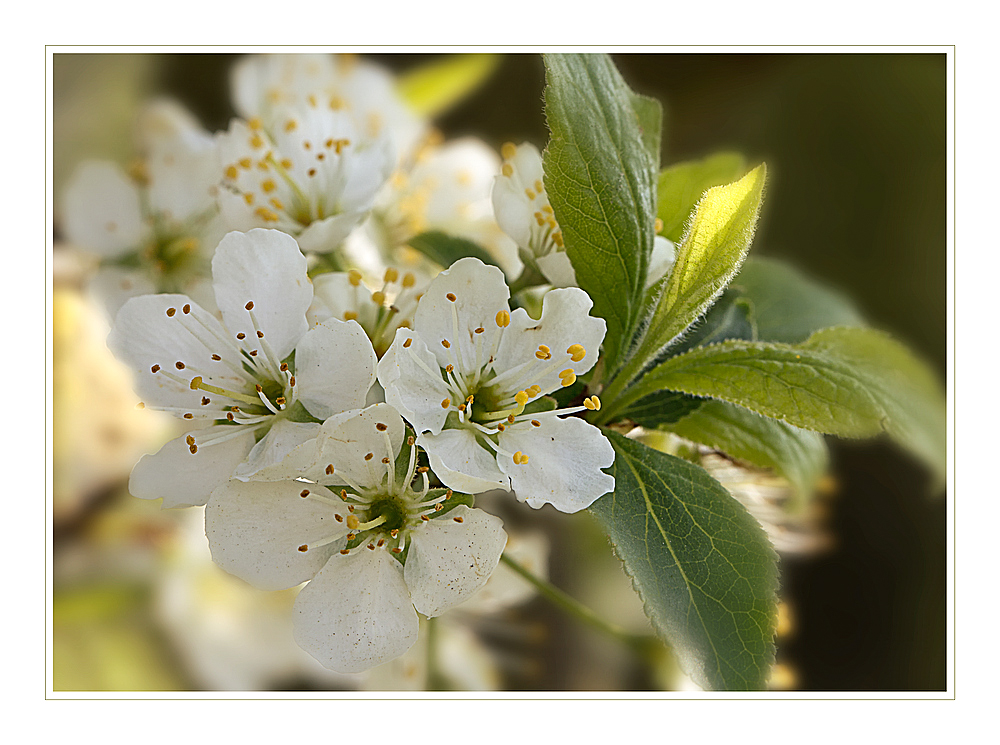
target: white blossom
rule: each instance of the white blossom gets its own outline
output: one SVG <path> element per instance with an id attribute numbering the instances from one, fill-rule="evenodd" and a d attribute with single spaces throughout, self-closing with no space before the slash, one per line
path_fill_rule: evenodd
<path id="1" fill-rule="evenodd" d="M 301 109 L 280 109 L 274 126 L 269 129 L 258 119 L 232 121 L 229 130 L 219 136 L 220 187 L 218 192 L 219 208 L 228 228 L 239 230 L 261 227 L 273 228 L 295 236 L 304 252 L 328 252 L 336 249 L 371 209 L 377 192 L 391 173 L 394 163 L 393 147 L 386 136 L 371 138 L 359 132 L 352 118 L 344 112 L 308 105 Z"/>
<path id="2" fill-rule="evenodd" d="M 351 118 L 359 135 L 371 139 L 385 136 L 392 142 L 395 152 L 401 157 L 409 154 L 424 132 L 427 124 L 412 112 L 398 94 L 394 77 L 390 71 L 373 62 L 352 55 L 296 54 L 249 55 L 234 65 L 231 75 L 232 97 L 236 111 L 245 119 L 259 118 L 269 130 L 284 124 L 283 111 L 288 109 L 321 108 L 342 112 Z"/>
<path id="3" fill-rule="evenodd" d="M 208 277 L 212 251 L 225 232 L 215 204 L 215 142 L 186 111 L 170 101 L 153 102 L 141 112 L 136 134 L 143 157 L 132 164 L 128 173 L 114 162 L 90 160 L 81 163 L 72 175 L 62 198 L 62 227 L 69 243 L 98 257 L 103 263 L 90 285 L 112 317 L 128 298 L 155 292 L 184 292 L 211 308 L 212 302 Z"/>
<path id="4" fill-rule="evenodd" d="M 213 261 L 213 282 L 222 323 L 187 296 L 173 294 L 151 295 L 130 299 L 119 312 L 107 345 L 135 372 L 137 390 L 146 405 L 169 412 L 201 426 L 166 444 L 157 454 L 144 456 L 133 470 L 129 487 L 134 496 L 152 499 L 163 497 L 165 506 L 203 504 L 214 487 L 233 476 L 244 478 L 277 462 L 293 447 L 316 435 L 319 422 L 333 414 L 362 406 L 374 379 L 375 355 L 368 338 L 357 324 L 331 319 L 310 329 L 305 316 L 314 294 L 306 273 L 306 260 L 291 237 L 277 231 L 253 230 L 248 233 L 229 233 L 218 246 Z"/>
<path id="5" fill-rule="evenodd" d="M 223 568 L 262 589 L 281 590 L 311 579 L 295 600 L 294 613 L 295 641 L 324 665 L 340 672 L 360 672 L 397 657 L 414 645 L 419 627 L 417 612 L 432 618 L 466 599 L 482 587 L 496 567 L 507 539 L 500 519 L 461 503 L 448 509 L 458 497 L 450 490 L 430 490 L 426 468 L 419 469 L 414 436 L 407 437 L 401 416 L 385 403 L 328 418 L 315 439 L 298 446 L 281 466 L 257 475 L 270 480 L 231 481 L 214 490 L 206 511 L 206 529 L 214 560 Z"/>
<path id="6" fill-rule="evenodd" d="M 369 336 L 378 358 L 382 357 L 394 338 L 397 328 L 411 328 L 414 312 L 423 289 L 411 271 L 400 276 L 398 269 L 390 267 L 385 270 L 379 289 L 371 290 L 364 284 L 362 274 L 358 271 L 321 273 L 314 278 L 314 300 L 306 314 L 311 326 L 318 325 L 330 317 L 347 321 L 356 320 Z"/>
<path id="7" fill-rule="evenodd" d="M 513 489 L 519 499 L 536 508 L 547 502 L 564 512 L 577 512 L 614 488 L 614 478 L 600 470 L 613 464 L 614 450 L 599 429 L 578 418 L 561 416 L 600 407 L 597 396 L 588 397 L 580 406 L 546 411 L 544 395 L 572 385 L 595 364 L 606 329 L 605 320 L 588 315 L 593 301 L 579 288 L 554 289 L 545 295 L 540 319 L 533 320 L 524 309 L 509 311 L 509 291 L 501 271 L 472 258 L 463 258 L 432 281 L 417 307 L 413 329 L 398 329 L 393 344 L 379 363 L 378 378 L 385 390 L 387 402 L 395 406 L 416 429 L 435 473 L 447 486 L 473 494 L 495 488 Z"/>

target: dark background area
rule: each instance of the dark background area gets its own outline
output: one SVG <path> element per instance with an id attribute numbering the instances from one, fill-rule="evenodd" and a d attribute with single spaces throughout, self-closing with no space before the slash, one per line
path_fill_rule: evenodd
<path id="1" fill-rule="evenodd" d="M 613 56 L 627 82 L 637 91 L 657 97 L 665 107 L 663 165 L 725 149 L 742 151 L 751 164 L 767 161 L 769 180 L 763 213 L 753 248 L 754 254 L 785 258 L 810 274 L 848 291 L 873 325 L 893 333 L 933 363 L 944 380 L 946 353 L 946 66 L 944 55 L 921 54 L 627 54 Z M 839 485 L 828 522 L 836 544 L 824 556 L 783 561 L 783 593 L 795 617 L 795 632 L 781 646 L 781 657 L 798 670 L 798 687 L 808 690 L 940 690 L 946 687 L 946 515 L 944 498 L 930 493 L 927 472 L 888 443 L 831 441 L 833 466 Z M 538 55 L 507 55 L 485 86 L 437 121 L 447 138 L 472 133 L 497 148 L 505 141 L 530 141 L 542 147 L 547 139 L 542 104 L 544 71 Z M 164 57 L 154 86 L 186 103 L 209 129 L 224 129 L 232 113 L 224 96 L 230 59 L 219 55 L 184 54 Z M 400 72 L 426 60 L 426 56 L 382 54 L 375 59 Z"/>

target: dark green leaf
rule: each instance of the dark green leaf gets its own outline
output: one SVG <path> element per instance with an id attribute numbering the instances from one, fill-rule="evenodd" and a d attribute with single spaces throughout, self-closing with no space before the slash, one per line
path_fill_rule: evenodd
<path id="1" fill-rule="evenodd" d="M 594 314 L 605 319 L 608 326 L 603 356 L 607 369 L 617 368 L 623 347 L 631 338 L 639 320 L 648 264 L 654 236 L 656 164 L 651 157 L 632 103 L 633 95 L 606 54 L 556 54 L 546 55 L 547 85 L 545 92 L 546 116 L 552 135 L 543 157 L 546 189 L 579 285 L 594 299 Z"/>
<path id="2" fill-rule="evenodd" d="M 469 256 L 477 258 L 489 265 L 496 265 L 496 261 L 479 245 L 467 239 L 451 236 L 439 231 L 430 231 L 419 234 L 408 241 L 408 245 L 417 250 L 444 268 L 448 268 L 458 259 Z"/>
<path id="3" fill-rule="evenodd" d="M 791 266 L 779 260 L 758 257 L 747 260 L 730 287 L 752 306 L 752 316 L 758 340 L 800 343 L 817 330 L 835 326 L 866 326 L 864 320 L 852 302 L 845 296 L 805 276 Z"/>
<path id="4" fill-rule="evenodd" d="M 712 155 L 702 160 L 677 163 L 660 172 L 658 180 L 658 196 L 657 215 L 663 223 L 660 234 L 676 243 L 681 240 L 686 223 L 697 203 L 707 189 L 736 181 L 745 172 L 746 164 L 744 157 L 737 153 L 722 152 Z"/>
<path id="5" fill-rule="evenodd" d="M 620 414 L 620 418 L 630 420 L 641 426 L 651 429 L 677 422 L 700 407 L 705 400 L 677 392 L 664 390 L 654 393 L 645 397 L 633 404 Z"/>
<path id="6" fill-rule="evenodd" d="M 675 651 L 684 670 L 702 687 L 723 690 L 759 690 L 765 686 L 774 658 L 773 639 L 776 623 L 777 558 L 760 525 L 724 488 L 700 467 L 609 431 L 608 436 L 616 451 L 614 470 L 617 488 L 590 507 L 610 536 L 656 630 Z"/>

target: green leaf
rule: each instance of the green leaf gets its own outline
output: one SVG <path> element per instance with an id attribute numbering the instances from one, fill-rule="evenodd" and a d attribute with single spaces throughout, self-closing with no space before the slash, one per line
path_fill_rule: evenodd
<path id="1" fill-rule="evenodd" d="M 551 137 L 543 157 L 545 186 L 579 285 L 594 299 L 594 314 L 606 319 L 608 330 L 604 342 L 604 369 L 614 370 L 618 365 L 623 347 L 629 342 L 639 322 L 649 258 L 654 238 L 656 164 L 649 153 L 649 130 L 646 139 L 633 106 L 633 95 L 606 54 L 556 54 L 545 56 L 548 83 L 545 90 L 546 114 Z M 643 117 L 649 119 L 649 107 L 643 104 Z"/>
<path id="2" fill-rule="evenodd" d="M 669 425 L 677 422 L 699 408 L 704 403 L 705 399 L 689 396 L 685 394 L 672 391 L 659 391 L 641 399 L 630 406 L 620 414 L 620 418 L 630 420 L 639 425 L 651 429 L 658 428 L 664 425 Z"/>
<path id="3" fill-rule="evenodd" d="M 795 426 L 846 437 L 870 437 L 884 431 L 924 460 L 942 477 L 945 471 L 945 403 L 942 388 L 931 370 L 905 347 L 887 335 L 871 329 L 838 327 L 815 332 L 805 343 L 794 345 L 765 342 L 730 341 L 698 349 L 670 358 L 653 369 L 620 398 L 618 406 L 631 401 L 637 401 L 658 390 L 667 389 L 726 401 Z"/>
<path id="4" fill-rule="evenodd" d="M 419 234 L 408 241 L 409 246 L 422 253 L 436 263 L 445 268 L 449 267 L 458 259 L 469 256 L 477 258 L 489 265 L 496 265 L 496 261 L 481 246 L 467 239 L 451 236 L 439 231 L 430 231 Z"/>
<path id="5" fill-rule="evenodd" d="M 657 215 L 663 223 L 660 234 L 676 243 L 681 240 L 687 220 L 698 201 L 707 189 L 734 182 L 746 171 L 746 160 L 740 153 L 722 152 L 710 156 L 702 160 L 677 163 L 661 171 L 658 180 L 658 194 Z"/>
<path id="6" fill-rule="evenodd" d="M 493 54 L 458 54 L 445 57 L 402 74 L 397 81 L 397 90 L 415 113 L 430 118 L 437 116 L 474 91 L 494 72 L 500 61 L 500 56 Z"/>
<path id="7" fill-rule="evenodd" d="M 719 450 L 734 458 L 762 467 L 771 468 L 791 482 L 801 498 L 808 498 L 813 492 L 817 482 L 826 471 L 828 464 L 828 454 L 823 436 L 815 432 L 794 427 L 783 422 L 763 417 L 748 410 L 716 400 L 706 400 L 688 415 L 662 428 L 694 442 Z"/>
<path id="8" fill-rule="evenodd" d="M 773 638 L 776 625 L 777 558 L 760 525 L 726 490 L 700 467 L 610 432 L 606 433 L 615 449 L 615 491 L 599 499 L 590 509 L 602 523 L 644 603 L 645 610 L 658 634 L 674 649 L 684 670 L 702 687 L 725 690 L 758 690 L 764 687 L 774 660 Z"/>
<path id="9" fill-rule="evenodd" d="M 792 343 L 804 342 L 814 331 L 835 326 L 867 326 L 858 310 L 846 296 L 807 277 L 794 268 L 779 260 L 758 257 L 747 260 L 739 274 L 733 281 L 730 288 L 751 304 L 753 322 L 759 339 Z"/>
<path id="10" fill-rule="evenodd" d="M 661 142 L 663 122 L 663 113 L 662 106 L 658 100 L 647 96 L 630 92 L 630 100 L 637 117 L 643 143 L 654 165 L 658 167 L 661 156 Z"/>
<path id="11" fill-rule="evenodd" d="M 616 400 L 627 386 L 648 366 L 683 337 L 684 332 L 708 309 L 736 274 L 749 248 L 761 204 L 766 171 L 762 164 L 740 180 L 727 186 L 709 188 L 698 204 L 690 229 L 678 249 L 676 261 L 665 283 L 642 337 L 626 364 L 609 384 L 604 402 L 611 405 L 606 414 L 597 419 L 601 422 L 610 421 L 609 416 L 622 405 Z"/>

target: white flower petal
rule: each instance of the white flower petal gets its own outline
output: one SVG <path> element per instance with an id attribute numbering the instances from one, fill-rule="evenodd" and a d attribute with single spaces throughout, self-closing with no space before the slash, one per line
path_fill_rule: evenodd
<path id="1" fill-rule="evenodd" d="M 538 257 L 536 261 L 540 270 L 548 281 L 556 288 L 577 287 L 575 272 L 568 255 L 565 251 L 554 251 L 544 256 Z"/>
<path id="2" fill-rule="evenodd" d="M 419 336 L 409 329 L 397 329 L 393 342 L 378 364 L 378 379 L 385 391 L 385 400 L 406 418 L 418 433 L 429 431 L 436 434 L 441 431 L 447 416 L 447 409 L 441 405 L 443 400 L 451 395 L 448 386 L 440 376 L 439 362 Z M 407 348 L 403 346 L 408 340 L 412 340 Z"/>
<path id="3" fill-rule="evenodd" d="M 225 570 L 264 590 L 279 590 L 292 587 L 313 577 L 347 541 L 341 539 L 313 548 L 308 547 L 340 534 L 346 535 L 345 523 L 336 519 L 335 514 L 343 519 L 348 513 L 346 506 L 330 490 L 318 485 L 292 481 L 280 482 L 243 482 L 234 480 L 226 483 L 213 492 L 206 508 L 205 525 L 213 560 Z M 331 504 L 309 497 L 307 493 L 315 493 L 337 503 Z"/>
<path id="4" fill-rule="evenodd" d="M 369 337 L 358 323 L 331 318 L 306 332 L 296 347 L 295 366 L 297 395 L 308 411 L 319 419 L 325 419 L 337 413 L 363 407 L 369 390 L 375 381 L 377 359 Z"/>
<path id="5" fill-rule="evenodd" d="M 267 471 L 265 477 L 276 470 L 286 471 L 299 464 L 303 451 L 298 450 L 299 446 L 315 438 L 319 433 L 320 425 L 316 423 L 294 422 L 279 418 L 252 449 L 245 461 L 238 466 L 233 473 L 233 477 L 245 481 L 258 476 L 261 471 Z M 298 456 L 293 463 L 285 463 L 286 459 L 295 450 Z"/>
<path id="6" fill-rule="evenodd" d="M 511 313 L 510 327 L 506 328 L 497 353 L 497 362 L 493 368 L 499 373 L 533 359 L 540 345 L 549 346 L 554 361 L 563 360 L 558 366 L 547 361 L 536 366 L 540 373 L 528 383 L 540 385 L 543 394 L 561 387 L 559 372 L 571 368 L 578 376 L 591 369 L 598 359 L 599 349 L 606 332 L 605 320 L 588 315 L 593 303 L 584 290 L 573 288 L 551 290 L 545 295 L 540 320 L 534 321 L 524 309 L 517 309 Z M 585 356 L 578 362 L 573 362 L 566 350 L 573 344 L 579 344 L 585 349 Z"/>
<path id="7" fill-rule="evenodd" d="M 429 617 L 434 617 L 470 597 L 485 584 L 497 565 L 507 540 L 500 519 L 484 511 L 461 505 L 439 518 L 429 521 L 413 531 L 404 571 L 404 578 L 410 591 L 413 604 L 419 612 Z"/>
<path id="8" fill-rule="evenodd" d="M 497 329 L 496 318 L 498 312 L 509 310 L 509 291 L 503 273 L 499 268 L 486 265 L 476 258 L 466 257 L 459 260 L 432 280 L 419 303 L 414 318 L 414 328 L 437 358 L 441 368 L 453 362 L 465 372 L 475 369 L 476 353 L 475 337 L 480 335 L 485 343 Z M 482 334 L 475 334 L 474 330 L 481 327 L 487 330 Z M 452 344 L 450 350 L 442 345 L 442 339 Z M 457 330 L 452 310 L 457 311 Z M 455 302 L 448 300 L 449 293 L 457 298 Z"/>
<path id="9" fill-rule="evenodd" d="M 233 355 L 223 346 L 229 335 L 217 320 L 185 295 L 162 294 L 141 296 L 128 300 L 119 311 L 106 343 L 116 356 L 134 370 L 136 392 L 147 402 L 155 406 L 189 408 L 191 412 L 199 411 L 202 392 L 191 390 L 187 382 L 197 375 L 217 386 L 231 390 L 244 390 L 246 383 L 222 361 L 212 360 L 212 354 Z M 179 383 L 163 374 L 151 372 L 154 365 L 186 382 Z M 190 313 L 182 312 L 185 307 L 189 307 Z"/>
<path id="10" fill-rule="evenodd" d="M 529 457 L 528 463 L 514 464 L 511 458 L 503 456 L 497 458 L 500 469 L 510 477 L 512 489 L 518 498 L 536 509 L 548 502 L 561 512 L 573 513 L 587 507 L 600 497 L 614 489 L 614 478 L 600 470 L 612 465 L 615 457 L 614 449 L 599 429 L 576 417 L 544 417 L 541 427 L 518 426 L 509 428 L 499 435 L 500 446 L 511 452 L 521 452 Z"/>
<path id="11" fill-rule="evenodd" d="M 363 302 L 370 298 L 370 290 L 361 284 L 353 285 L 350 280 L 350 275 L 345 272 L 328 272 L 318 275 L 313 279 L 314 299 L 306 315 L 310 325 L 315 326 L 331 317 L 340 320 L 346 320 L 344 313 L 358 313 L 357 320 L 363 327 L 372 324 L 375 320 L 376 305 L 372 302 Z"/>
<path id="12" fill-rule="evenodd" d="M 333 464 L 336 473 L 340 473 L 363 487 L 376 487 L 383 481 L 388 470 L 382 463 L 382 458 L 387 457 L 394 461 L 401 448 L 405 430 L 402 418 L 394 408 L 387 404 L 376 404 L 360 411 L 350 411 L 330 417 L 322 425 L 317 440 L 319 459 L 317 464 L 325 468 L 327 464 Z M 376 424 L 385 424 L 385 431 L 380 431 Z M 385 445 L 388 434 L 389 446 Z M 365 458 L 370 452 L 371 458 Z"/>
<path id="13" fill-rule="evenodd" d="M 448 487 L 464 493 L 475 494 L 498 488 L 510 490 L 510 482 L 498 466 L 495 454 L 479 443 L 470 429 L 447 429 L 436 435 L 421 434 L 418 438 L 418 444 L 427 453 L 433 473 Z"/>
<path id="14" fill-rule="evenodd" d="M 63 196 L 63 229 L 69 241 L 81 248 L 103 256 L 112 257 L 137 248 L 150 233 L 143 220 L 138 189 L 116 165 L 110 162 L 88 161 L 79 166 L 72 176 Z"/>
<path id="15" fill-rule="evenodd" d="M 492 200 L 496 222 L 505 233 L 524 249 L 530 251 L 531 235 L 531 225 L 534 220 L 532 204 L 526 197 L 521 186 L 510 177 L 497 175 L 492 192 Z"/>
<path id="16" fill-rule="evenodd" d="M 360 224 L 367 214 L 367 210 L 357 210 L 336 215 L 310 223 L 297 237 L 302 251 L 319 253 L 332 251 L 338 248 L 351 231 Z"/>
<path id="17" fill-rule="evenodd" d="M 676 260 L 676 247 L 670 240 L 661 236 L 655 236 L 649 263 L 646 285 L 647 289 L 657 282 L 669 272 Z"/>
<path id="18" fill-rule="evenodd" d="M 249 341 L 257 337 L 246 306 L 249 302 L 268 343 L 279 359 L 285 359 L 308 328 L 305 313 L 312 300 L 312 287 L 307 276 L 307 263 L 293 237 L 275 230 L 255 229 L 245 233 L 231 232 L 224 237 L 217 248 L 212 263 L 213 279 L 217 303 L 226 326 L 232 334 L 245 333 Z"/>
<path id="19" fill-rule="evenodd" d="M 248 431 L 218 444 L 198 446 L 197 453 L 191 453 L 186 438 L 191 435 L 197 442 L 205 438 L 232 432 L 232 426 L 214 426 L 190 432 L 166 443 L 157 453 L 144 455 L 134 467 L 129 480 L 129 491 L 133 496 L 144 499 L 163 498 L 163 508 L 204 505 L 214 489 L 227 481 L 237 466 L 247 456 L 254 444 L 253 431 Z"/>
<path id="20" fill-rule="evenodd" d="M 294 605 L 294 634 L 297 644 L 327 667 L 343 673 L 360 672 L 400 656 L 414 644 L 419 634 L 419 620 L 411 602 L 400 564 L 385 551 L 357 548 L 347 555 L 335 554 L 326 565 L 299 594 Z"/>

